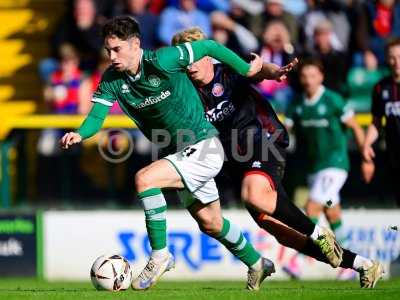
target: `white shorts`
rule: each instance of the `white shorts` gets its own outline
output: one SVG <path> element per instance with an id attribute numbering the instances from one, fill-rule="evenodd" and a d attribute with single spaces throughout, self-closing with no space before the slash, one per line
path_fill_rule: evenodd
<path id="1" fill-rule="evenodd" d="M 204 204 L 212 202 L 219 199 L 219 195 L 214 178 L 218 174 L 222 167 L 224 160 L 224 152 L 223 147 L 220 141 L 216 136 L 187 147 L 182 151 L 169 155 L 164 158 L 171 162 L 180 175 L 185 186 L 186 190 L 178 192 L 186 208 L 188 207 L 197 200 Z"/>
<path id="2" fill-rule="evenodd" d="M 342 169 L 336 168 L 327 168 L 310 175 L 308 179 L 309 184 L 310 192 L 309 196 L 310 200 L 317 202 L 325 206 L 334 206 L 340 203 L 340 191 L 344 184 L 346 180 L 348 175 L 347 171 Z"/>

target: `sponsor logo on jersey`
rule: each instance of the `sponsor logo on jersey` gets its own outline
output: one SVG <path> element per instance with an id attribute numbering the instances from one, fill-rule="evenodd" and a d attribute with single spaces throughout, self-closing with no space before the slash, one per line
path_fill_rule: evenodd
<path id="1" fill-rule="evenodd" d="M 396 102 L 389 102 L 385 104 L 385 114 L 386 116 L 390 116 L 392 115 L 398 117 L 400 116 L 400 102 L 398 101 Z"/>
<path id="2" fill-rule="evenodd" d="M 158 76 L 154 75 L 149 75 L 148 78 L 148 82 L 149 82 L 151 86 L 156 87 L 160 86 L 161 82 L 160 78 Z"/>
<path id="3" fill-rule="evenodd" d="M 206 119 L 210 122 L 221 121 L 230 116 L 235 110 L 235 109 L 234 105 L 230 102 L 226 100 L 219 103 L 216 108 L 210 110 L 206 112 Z"/>
<path id="4" fill-rule="evenodd" d="M 212 93 L 215 97 L 219 97 L 223 95 L 224 91 L 224 89 L 223 85 L 219 83 L 215 83 L 212 89 Z"/>
<path id="5" fill-rule="evenodd" d="M 252 168 L 261 168 L 261 162 L 259 161 L 254 161 L 252 164 Z"/>
<path id="6" fill-rule="evenodd" d="M 382 99 L 386 101 L 387 100 L 389 100 L 389 97 L 390 95 L 388 90 L 384 89 L 383 91 L 382 89 Z"/>
<path id="7" fill-rule="evenodd" d="M 311 127 L 324 128 L 329 126 L 329 121 L 326 119 L 312 119 L 308 120 L 303 120 L 301 121 L 301 125 L 304 127 Z"/>
<path id="8" fill-rule="evenodd" d="M 136 109 L 140 109 L 146 107 L 150 105 L 154 105 L 154 104 L 158 103 L 167 98 L 171 95 L 171 92 L 168 90 L 164 91 L 162 91 L 160 95 L 156 96 L 152 96 L 145 98 L 145 99 L 142 103 L 138 104 L 133 105 Z"/>
<path id="9" fill-rule="evenodd" d="M 125 94 L 123 93 L 129 93 L 130 91 L 130 90 L 128 85 L 124 83 L 123 85 L 122 83 L 121 89 L 121 93 Z"/>

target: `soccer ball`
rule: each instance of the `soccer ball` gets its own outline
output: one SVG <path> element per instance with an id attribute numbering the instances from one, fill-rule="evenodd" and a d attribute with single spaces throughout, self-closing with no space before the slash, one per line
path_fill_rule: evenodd
<path id="1" fill-rule="evenodd" d="M 129 262 L 123 257 L 119 255 L 102 255 L 96 259 L 91 268 L 90 273 L 91 280 L 94 286 L 98 290 L 103 290 L 116 291 L 125 290 L 129 288 L 131 284 L 132 280 L 132 271 Z"/>

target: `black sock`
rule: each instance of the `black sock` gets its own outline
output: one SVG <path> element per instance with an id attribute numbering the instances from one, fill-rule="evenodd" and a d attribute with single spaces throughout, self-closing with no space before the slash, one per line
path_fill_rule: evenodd
<path id="1" fill-rule="evenodd" d="M 309 238 L 308 237 L 305 247 L 300 251 L 301 253 L 314 258 L 321 262 L 328 263 L 328 261 L 324 255 L 323 255 L 318 246 L 315 245 L 313 241 Z M 342 248 L 343 250 L 343 259 L 339 267 L 352 269 L 356 254 L 351 251 L 347 249 Z"/>
<path id="2" fill-rule="evenodd" d="M 300 252 L 317 260 L 326 263 L 328 263 L 328 261 L 324 255 L 322 253 L 319 247 L 316 245 L 314 243 L 310 238 L 308 238 L 305 246 Z"/>
<path id="3" fill-rule="evenodd" d="M 315 228 L 315 224 L 295 205 L 290 201 L 283 187 L 279 184 L 277 188 L 277 199 L 276 208 L 272 216 L 273 217 L 299 232 L 308 236 L 312 234 Z"/>
<path id="4" fill-rule="evenodd" d="M 342 248 L 343 250 L 343 259 L 340 265 L 340 267 L 344 268 L 348 268 L 352 269 L 353 267 L 354 261 L 356 257 L 356 254 L 348 249 Z"/>

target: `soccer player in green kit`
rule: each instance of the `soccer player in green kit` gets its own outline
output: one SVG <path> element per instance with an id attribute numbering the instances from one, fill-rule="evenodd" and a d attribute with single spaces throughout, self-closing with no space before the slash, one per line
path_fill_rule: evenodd
<path id="1" fill-rule="evenodd" d="M 298 101 L 294 101 L 288 110 L 285 122 L 287 127 L 294 127 L 298 137 L 298 146 L 305 149 L 310 192 L 308 201 L 306 205 L 306 212 L 316 222 L 323 211 L 338 240 L 343 241 L 340 200 L 339 192 L 346 180 L 349 168 L 349 161 L 345 128 L 350 128 L 353 132 L 358 147 L 361 152 L 364 141 L 364 132 L 355 119 L 353 111 L 346 106 L 344 101 L 340 95 L 324 87 L 322 83 L 324 78 L 322 64 L 316 60 L 304 60 L 299 69 L 300 82 L 303 88 L 304 94 Z"/>
<path id="2" fill-rule="evenodd" d="M 234 255 L 249 267 L 247 285 L 249 290 L 258 290 L 261 283 L 265 278 L 275 271 L 273 263 L 259 254 L 236 226 L 221 216 L 218 191 L 214 179 L 222 167 L 224 156 L 223 148 L 217 136 L 217 130 L 205 118 L 202 104 L 196 91 L 185 72 L 187 66 L 205 56 L 211 56 L 225 63 L 243 76 L 252 76 L 259 72 L 263 63 L 258 56 L 249 65 L 231 51 L 216 42 L 208 40 L 188 43 L 174 47 L 162 48 L 156 51 L 143 50 L 140 46 L 140 33 L 138 24 L 133 18 L 122 16 L 108 21 L 103 28 L 105 47 L 110 56 L 112 65 L 104 74 L 98 88 L 93 97 L 93 107 L 77 132 L 70 132 L 64 135 L 60 142 L 62 147 L 66 149 L 72 145 L 92 136 L 99 131 L 106 116 L 114 101 L 118 101 L 121 108 L 137 125 L 140 130 L 151 140 L 166 145 L 165 138 L 169 143 L 164 149 L 165 157 L 138 171 L 135 176 L 135 186 L 145 213 L 146 226 L 149 237 L 152 253 L 147 264 L 132 286 L 135 290 L 145 290 L 154 285 L 164 272 L 172 268 L 175 262 L 167 247 L 166 234 L 166 202 L 160 188 L 178 188 L 183 202 L 198 223 L 201 230 L 219 241 Z M 160 130 L 165 134 L 160 135 Z"/>

